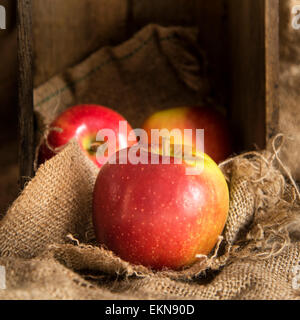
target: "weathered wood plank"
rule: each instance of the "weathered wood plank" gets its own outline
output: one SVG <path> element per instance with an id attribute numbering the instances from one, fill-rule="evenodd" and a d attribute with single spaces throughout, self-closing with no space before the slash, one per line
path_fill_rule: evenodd
<path id="1" fill-rule="evenodd" d="M 33 25 L 35 62 L 34 60 L 35 76 L 35 86 L 40 85 L 56 74 L 63 71 L 67 68 L 76 64 L 101 47 L 108 45 L 115 45 L 124 41 L 141 28 L 150 23 L 156 23 L 164 25 L 191 25 L 195 24 L 198 11 L 195 9 L 199 2 L 204 2 L 197 0 L 150 0 L 71 0 L 32 0 L 33 6 Z"/>
<path id="2" fill-rule="evenodd" d="M 208 3 L 195 0 L 186 11 L 191 12 L 195 11 L 184 24 L 193 24 L 194 19 L 199 19 L 199 40 L 207 50 L 213 67 L 216 71 L 216 87 L 228 94 L 229 100 L 228 104 L 235 133 L 238 140 L 236 151 L 253 148 L 254 143 L 262 148 L 266 146 L 266 140 L 277 131 L 279 118 L 278 103 L 278 75 L 279 71 L 278 30 L 279 0 L 221 0 L 215 3 Z M 81 1 L 73 1 L 72 5 L 56 0 L 49 1 L 33 0 L 36 16 L 35 42 L 36 63 L 38 74 L 36 82 L 41 83 L 55 73 L 68 66 L 79 61 L 88 52 L 92 52 L 96 47 L 109 41 L 116 30 L 122 30 L 119 40 L 127 36 L 137 27 L 141 27 L 146 20 L 143 13 L 148 12 L 141 3 L 133 0 L 128 0 L 116 16 L 108 18 L 107 12 L 117 12 L 113 9 L 120 6 L 119 0 L 115 0 L 107 7 L 102 7 L 102 2 L 88 1 L 83 10 Z M 20 149 L 28 154 L 20 155 L 20 160 L 23 164 L 22 175 L 29 176 L 33 174 L 32 162 L 34 151 L 32 100 L 32 44 L 31 17 L 22 10 L 31 10 L 31 1 L 19 0 L 19 40 L 20 82 L 20 128 L 26 132 L 21 134 Z M 167 24 L 180 18 L 172 16 L 178 8 L 171 14 L 166 10 L 158 17 L 156 11 L 151 14 L 151 21 L 159 21 Z M 115 27 L 113 33 L 109 35 L 109 39 L 102 39 L 103 33 L 86 38 L 91 34 L 91 30 L 110 30 Z M 96 22 L 101 16 L 106 17 L 105 22 L 106 29 L 98 28 Z M 73 46 L 79 43 L 78 35 L 84 39 L 89 39 L 86 46 Z M 80 19 L 69 19 L 80 13 Z M 69 54 L 70 48 L 74 54 L 72 59 Z M 43 28 L 44 23 L 50 27 Z M 129 28 L 128 24 L 134 24 Z"/>
<path id="3" fill-rule="evenodd" d="M 265 39 L 266 75 L 266 123 L 266 142 L 279 131 L 279 81 L 280 69 L 279 46 L 279 0 L 267 0 L 265 6 Z"/>
<path id="4" fill-rule="evenodd" d="M 33 167 L 35 150 L 34 139 L 34 125 L 33 102 L 33 86 L 32 41 L 32 21 L 31 17 L 32 9 L 31 0 L 18 0 L 17 4 L 18 22 L 18 50 L 19 72 L 19 92 L 18 96 L 19 114 L 19 154 L 20 176 L 20 185 L 22 189 L 26 181 L 34 175 L 34 169 Z"/>
<path id="5" fill-rule="evenodd" d="M 266 147 L 266 140 L 275 132 L 278 125 L 278 93 L 279 63 L 279 41 L 278 26 L 279 4 L 279 0 L 228 0 L 228 31 L 230 59 L 230 81 L 231 85 L 230 94 L 230 102 L 231 118 L 238 144 L 237 150 L 253 149 L 254 143 L 260 148 Z"/>
<path id="6" fill-rule="evenodd" d="M 207 58 L 209 73 L 212 78 L 211 81 L 213 85 L 211 94 L 216 103 L 229 108 L 228 103 L 229 90 L 228 89 L 229 84 L 228 75 L 230 71 L 228 64 L 229 55 L 228 48 L 228 39 L 227 35 L 228 25 L 228 15 L 227 4 L 228 0 L 208 1 L 198 0 L 200 1 L 196 1 L 197 5 L 197 14 L 199 33 L 198 37 L 200 45 L 205 51 Z"/>
<path id="7" fill-rule="evenodd" d="M 35 71 L 34 78 L 34 82 L 35 86 L 42 84 L 56 74 L 62 72 L 67 68 L 79 63 L 89 55 L 104 45 L 113 45 L 125 40 L 127 35 L 127 0 L 32 0 L 33 12 L 34 57 L 35 55 L 34 66 Z"/>

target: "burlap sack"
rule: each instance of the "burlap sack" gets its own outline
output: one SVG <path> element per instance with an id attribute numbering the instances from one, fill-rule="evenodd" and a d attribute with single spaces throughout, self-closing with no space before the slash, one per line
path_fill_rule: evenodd
<path id="1" fill-rule="evenodd" d="M 63 110 L 72 105 L 80 103 L 98 103 L 112 108 L 118 111 L 135 127 L 141 126 L 146 117 L 159 108 L 164 108 L 197 103 L 202 104 L 209 94 L 209 85 L 207 80 L 205 55 L 197 44 L 197 29 L 177 27 L 169 28 L 159 27 L 155 25 L 149 25 L 136 34 L 133 38 L 116 47 L 105 47 L 96 52 L 80 64 L 53 78 L 48 82 L 37 89 L 34 94 L 35 104 L 35 109 L 44 124 L 48 124 Z"/>
<path id="2" fill-rule="evenodd" d="M 0 291 L 0 299 L 298 299 L 297 278 L 294 268 L 299 262 L 299 193 L 278 155 L 281 145 L 279 136 L 273 143 L 273 152 L 253 152 L 229 160 L 220 165 L 228 181 L 230 189 L 230 208 L 229 217 L 222 236 L 210 256 L 199 256 L 197 262 L 188 268 L 177 272 L 169 270 L 155 272 L 144 267 L 132 265 L 97 245 L 91 221 L 92 191 L 98 170 L 84 155 L 74 140 L 64 150 L 40 167 L 33 178 L 0 222 L 0 264 L 6 267 L 7 289 Z M 120 47 L 101 49 L 81 64 L 54 78 L 35 91 L 36 111 L 39 117 L 40 135 L 44 136 L 44 129 L 58 113 L 73 104 L 88 102 L 99 103 L 112 107 L 124 114 L 134 127 L 139 126 L 145 117 L 159 106 L 166 107 L 183 104 L 193 104 L 201 102 L 209 96 L 208 86 L 205 74 L 205 59 L 195 40 L 196 34 L 192 29 L 174 28 L 161 28 L 150 25 Z"/>
<path id="3" fill-rule="evenodd" d="M 186 1 L 182 0 L 163 0 L 141 0 L 137 1 L 115 0 L 44 0 L 32 0 L 33 8 L 33 23 L 34 43 L 35 85 L 39 85 L 47 81 L 51 77 L 71 66 L 80 62 L 93 52 L 105 45 L 115 45 L 124 41 L 129 38 L 141 28 L 150 23 L 155 23 L 163 25 L 182 25 L 189 26 L 198 24 L 201 1 L 195 0 Z"/>
<path id="4" fill-rule="evenodd" d="M 7 289 L 0 292 L 0 299 L 251 299 L 299 299 L 299 293 L 293 285 L 295 274 L 293 269 L 300 261 L 300 244 L 295 236 L 299 236 L 299 205 L 295 188 L 286 182 L 282 174 L 275 167 L 275 158 L 272 154 L 265 152 L 237 157 L 221 165 L 230 185 L 230 208 L 229 217 L 223 235 L 223 240 L 209 257 L 199 257 L 199 261 L 190 267 L 178 272 L 166 270 L 159 272 L 154 272 L 142 266 L 131 265 L 104 248 L 99 248 L 95 242 L 91 221 L 91 195 L 98 170 L 81 151 L 76 142 L 72 142 L 63 151 L 40 167 L 35 176 L 9 210 L 0 225 L 0 265 L 5 265 L 7 272 Z"/>
<path id="5" fill-rule="evenodd" d="M 300 164 L 298 160 L 300 156 L 300 133 L 299 129 L 300 117 L 300 97 L 299 93 L 300 83 L 300 68 L 299 64 L 300 60 L 300 48 L 299 44 L 300 38 L 300 30 L 294 29 L 292 23 L 296 16 L 292 11 L 293 7 L 300 4 L 300 2 L 296 0 L 282 0 L 280 3 L 280 68 L 280 84 L 279 88 L 280 108 L 279 120 L 280 131 L 284 133 L 289 138 L 282 150 L 282 158 L 289 167 L 294 176 L 297 181 L 300 181 Z"/>

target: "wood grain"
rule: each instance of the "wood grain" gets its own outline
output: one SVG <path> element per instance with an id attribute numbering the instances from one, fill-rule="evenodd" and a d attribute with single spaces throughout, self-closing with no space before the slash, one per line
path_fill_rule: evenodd
<path id="1" fill-rule="evenodd" d="M 32 0 L 33 6 L 33 13 L 34 51 L 35 59 L 34 63 L 35 73 L 34 82 L 36 86 L 40 85 L 56 74 L 80 62 L 101 47 L 109 45 L 116 45 L 128 39 L 141 28 L 150 23 L 157 23 L 163 25 L 194 25 L 198 14 L 197 7 L 199 0 L 150 0 L 45 0 Z"/>
<path id="2" fill-rule="evenodd" d="M 19 114 L 19 127 L 20 131 L 19 144 L 20 185 L 22 189 L 29 178 L 34 176 L 34 169 L 33 167 L 35 150 L 34 137 L 34 125 L 33 102 L 33 75 L 32 52 L 32 24 L 31 13 L 32 11 L 31 0 L 18 0 L 17 5 L 18 18 L 17 22 L 18 26 L 18 50 L 19 72 L 19 92 L 18 96 Z"/>
<path id="3" fill-rule="evenodd" d="M 107 45 L 114 45 L 126 39 L 127 31 L 126 22 L 127 24 L 128 5 L 127 0 L 32 0 L 33 11 L 34 57 L 35 55 L 34 66 L 35 71 L 34 78 L 35 87 L 43 83 L 56 74 L 64 71 L 68 68 L 80 62 L 101 47 Z"/>
<path id="4" fill-rule="evenodd" d="M 278 91 L 279 65 L 279 39 L 278 26 L 279 4 L 279 0 L 229 0 L 228 5 L 228 32 L 230 60 L 229 62 L 230 70 L 230 101 L 231 119 L 234 130 L 237 143 L 236 151 L 241 151 L 247 149 L 253 149 L 255 144 L 260 148 L 266 147 L 266 140 L 275 132 L 278 125 Z"/>
<path id="5" fill-rule="evenodd" d="M 279 36 L 278 32 L 279 0 L 221 0 L 213 2 L 192 0 L 186 7 L 183 0 L 178 0 L 175 7 L 170 0 L 163 4 L 156 0 L 152 6 L 145 1 L 129 0 L 113 0 L 108 3 L 103 0 L 85 0 L 84 5 L 81 0 L 33 0 L 34 22 L 35 81 L 36 85 L 45 81 L 55 74 L 80 61 L 101 46 L 122 41 L 137 29 L 150 22 L 156 22 L 166 25 L 173 24 L 192 25 L 198 20 L 199 32 L 199 40 L 208 54 L 210 67 L 215 78 L 216 92 L 214 97 L 218 99 L 218 89 L 228 106 L 236 143 L 236 152 L 251 149 L 256 145 L 260 148 L 264 148 L 268 139 L 277 131 L 279 119 L 278 94 L 279 59 Z M 18 0 L 19 20 L 19 36 L 20 86 L 19 96 L 21 137 L 20 148 L 25 153 L 20 156 L 22 175 L 32 176 L 33 170 L 34 139 L 33 134 L 34 122 L 32 110 L 32 88 L 33 84 L 32 63 L 31 1 Z M 184 13 L 180 8 L 185 8 Z"/>
<path id="6" fill-rule="evenodd" d="M 268 140 L 278 133 L 279 129 L 279 81 L 280 69 L 279 46 L 279 0 L 271 0 L 265 2 L 265 46 L 266 68 L 266 80 L 265 78 L 266 87 L 266 145 Z"/>

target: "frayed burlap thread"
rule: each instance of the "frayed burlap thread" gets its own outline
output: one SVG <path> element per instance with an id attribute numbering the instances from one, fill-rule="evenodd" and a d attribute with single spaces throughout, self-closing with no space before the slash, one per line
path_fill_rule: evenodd
<path id="1" fill-rule="evenodd" d="M 82 241 L 85 242 L 91 228 L 91 204 L 93 185 L 99 169 L 82 153 L 78 144 L 74 141 L 69 145 L 56 157 L 48 161 L 40 167 L 36 176 L 29 182 L 24 190 L 8 211 L 4 218 L 0 223 L 0 251 L 2 256 L 7 256 L 16 255 L 23 258 L 30 258 L 35 256 L 42 252 L 50 243 L 65 243 L 67 234 L 71 233 Z"/>
<path id="2" fill-rule="evenodd" d="M 221 166 L 229 182 L 230 190 L 230 209 L 228 221 L 218 247 L 207 257 L 202 257 L 193 265 L 181 271 L 166 270 L 155 272 L 145 267 L 133 265 L 121 259 L 105 248 L 96 245 L 91 223 L 91 207 L 93 186 L 98 170 L 83 153 L 74 140 L 62 151 L 38 170 L 35 178 L 30 181 L 20 196 L 9 210 L 0 225 L 0 264 L 7 267 L 7 290 L 0 292 L 0 298 L 31 299 L 207 299 L 299 299 L 299 293 L 293 285 L 294 268 L 300 261 L 299 241 L 291 236 L 291 231 L 299 230 L 299 203 L 293 192 L 291 186 L 276 166 L 276 161 L 270 152 L 264 152 L 237 157 Z M 63 184 L 63 188 L 56 187 Z"/>
<path id="3" fill-rule="evenodd" d="M 92 196 L 95 180 L 99 170 L 86 156 L 74 140 L 53 158 L 42 165 L 0 222 L 0 265 L 6 266 L 7 290 L 0 290 L 0 299 L 299 299 L 298 276 L 295 271 L 300 259 L 299 243 L 300 225 L 299 194 L 284 163 L 279 158 L 280 147 L 276 138 L 271 151 L 252 152 L 229 159 L 220 165 L 229 184 L 230 196 L 230 207 L 228 219 L 223 233 L 210 256 L 197 255 L 198 259 L 192 266 L 180 271 L 165 270 L 155 272 L 145 267 L 133 265 L 121 259 L 110 251 L 97 245 L 92 224 Z M 139 127 L 145 118 L 158 108 L 200 104 L 206 103 L 210 91 L 205 70 L 205 56 L 199 47 L 195 29 L 177 27 L 167 28 L 151 25 L 138 32 L 132 39 L 114 48 L 102 48 L 78 65 L 53 78 L 35 90 L 35 109 L 39 125 L 39 137 L 45 137 L 45 129 L 56 116 L 71 105 L 82 103 L 97 103 L 113 108 L 125 116 L 134 127 Z"/>

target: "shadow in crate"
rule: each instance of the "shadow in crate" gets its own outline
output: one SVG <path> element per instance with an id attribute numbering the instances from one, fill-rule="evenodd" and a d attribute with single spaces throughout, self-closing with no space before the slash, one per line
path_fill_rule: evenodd
<path id="1" fill-rule="evenodd" d="M 187 6 L 187 13 L 193 13 L 190 20 L 181 17 L 172 5 L 173 10 L 155 11 L 155 6 L 145 11 L 141 10 L 143 1 L 134 7 L 135 2 L 129 0 L 124 10 L 126 18 L 124 23 L 126 31 L 123 37 L 127 37 L 143 26 L 143 21 L 156 22 L 167 25 L 177 22 L 185 26 L 198 26 L 198 42 L 200 46 L 206 53 L 207 57 L 210 82 L 213 88 L 209 95 L 209 99 L 214 103 L 225 106 L 234 134 L 236 152 L 249 149 L 253 149 L 255 144 L 260 148 L 265 147 L 267 139 L 276 132 L 278 121 L 278 98 L 277 100 L 279 58 L 278 53 L 278 0 L 224 0 L 212 3 L 198 0 Z M 31 6 L 29 2 L 19 1 L 19 33 L 20 85 L 19 101 L 21 108 L 20 117 L 22 157 L 21 155 L 21 176 L 33 176 L 34 142 L 34 130 L 32 88 L 33 87 L 32 50 Z M 59 96 L 65 105 L 86 102 L 64 98 L 64 92 L 59 92 Z M 124 90 L 121 95 L 138 104 L 144 103 L 134 97 L 134 91 L 129 96 L 128 91 Z M 73 72 L 76 68 L 64 74 L 63 81 L 73 81 Z M 85 32 L 94 27 L 87 24 L 84 28 Z M 110 97 L 119 94 L 111 90 Z M 178 0 L 177 5 L 182 6 L 183 2 Z M 148 97 L 156 93 L 147 92 Z M 150 53 L 148 63 L 152 63 Z M 129 74 L 123 73 L 125 80 Z M 77 48 L 78 44 L 73 43 L 73 47 Z M 143 72 L 141 68 L 144 78 L 148 74 Z M 55 12 L 48 11 L 55 17 Z M 152 108 L 158 108 L 163 106 L 157 105 Z M 149 18 L 150 11 L 154 16 Z M 163 19 L 169 15 L 174 15 L 169 18 Z M 86 59 L 94 59 L 93 55 Z M 154 82 L 156 78 L 148 80 Z M 162 6 L 166 9 L 167 3 Z M 128 109 L 122 108 L 125 113 Z M 89 85 L 94 85 L 90 80 Z M 74 87 L 69 88 L 74 91 Z"/>

